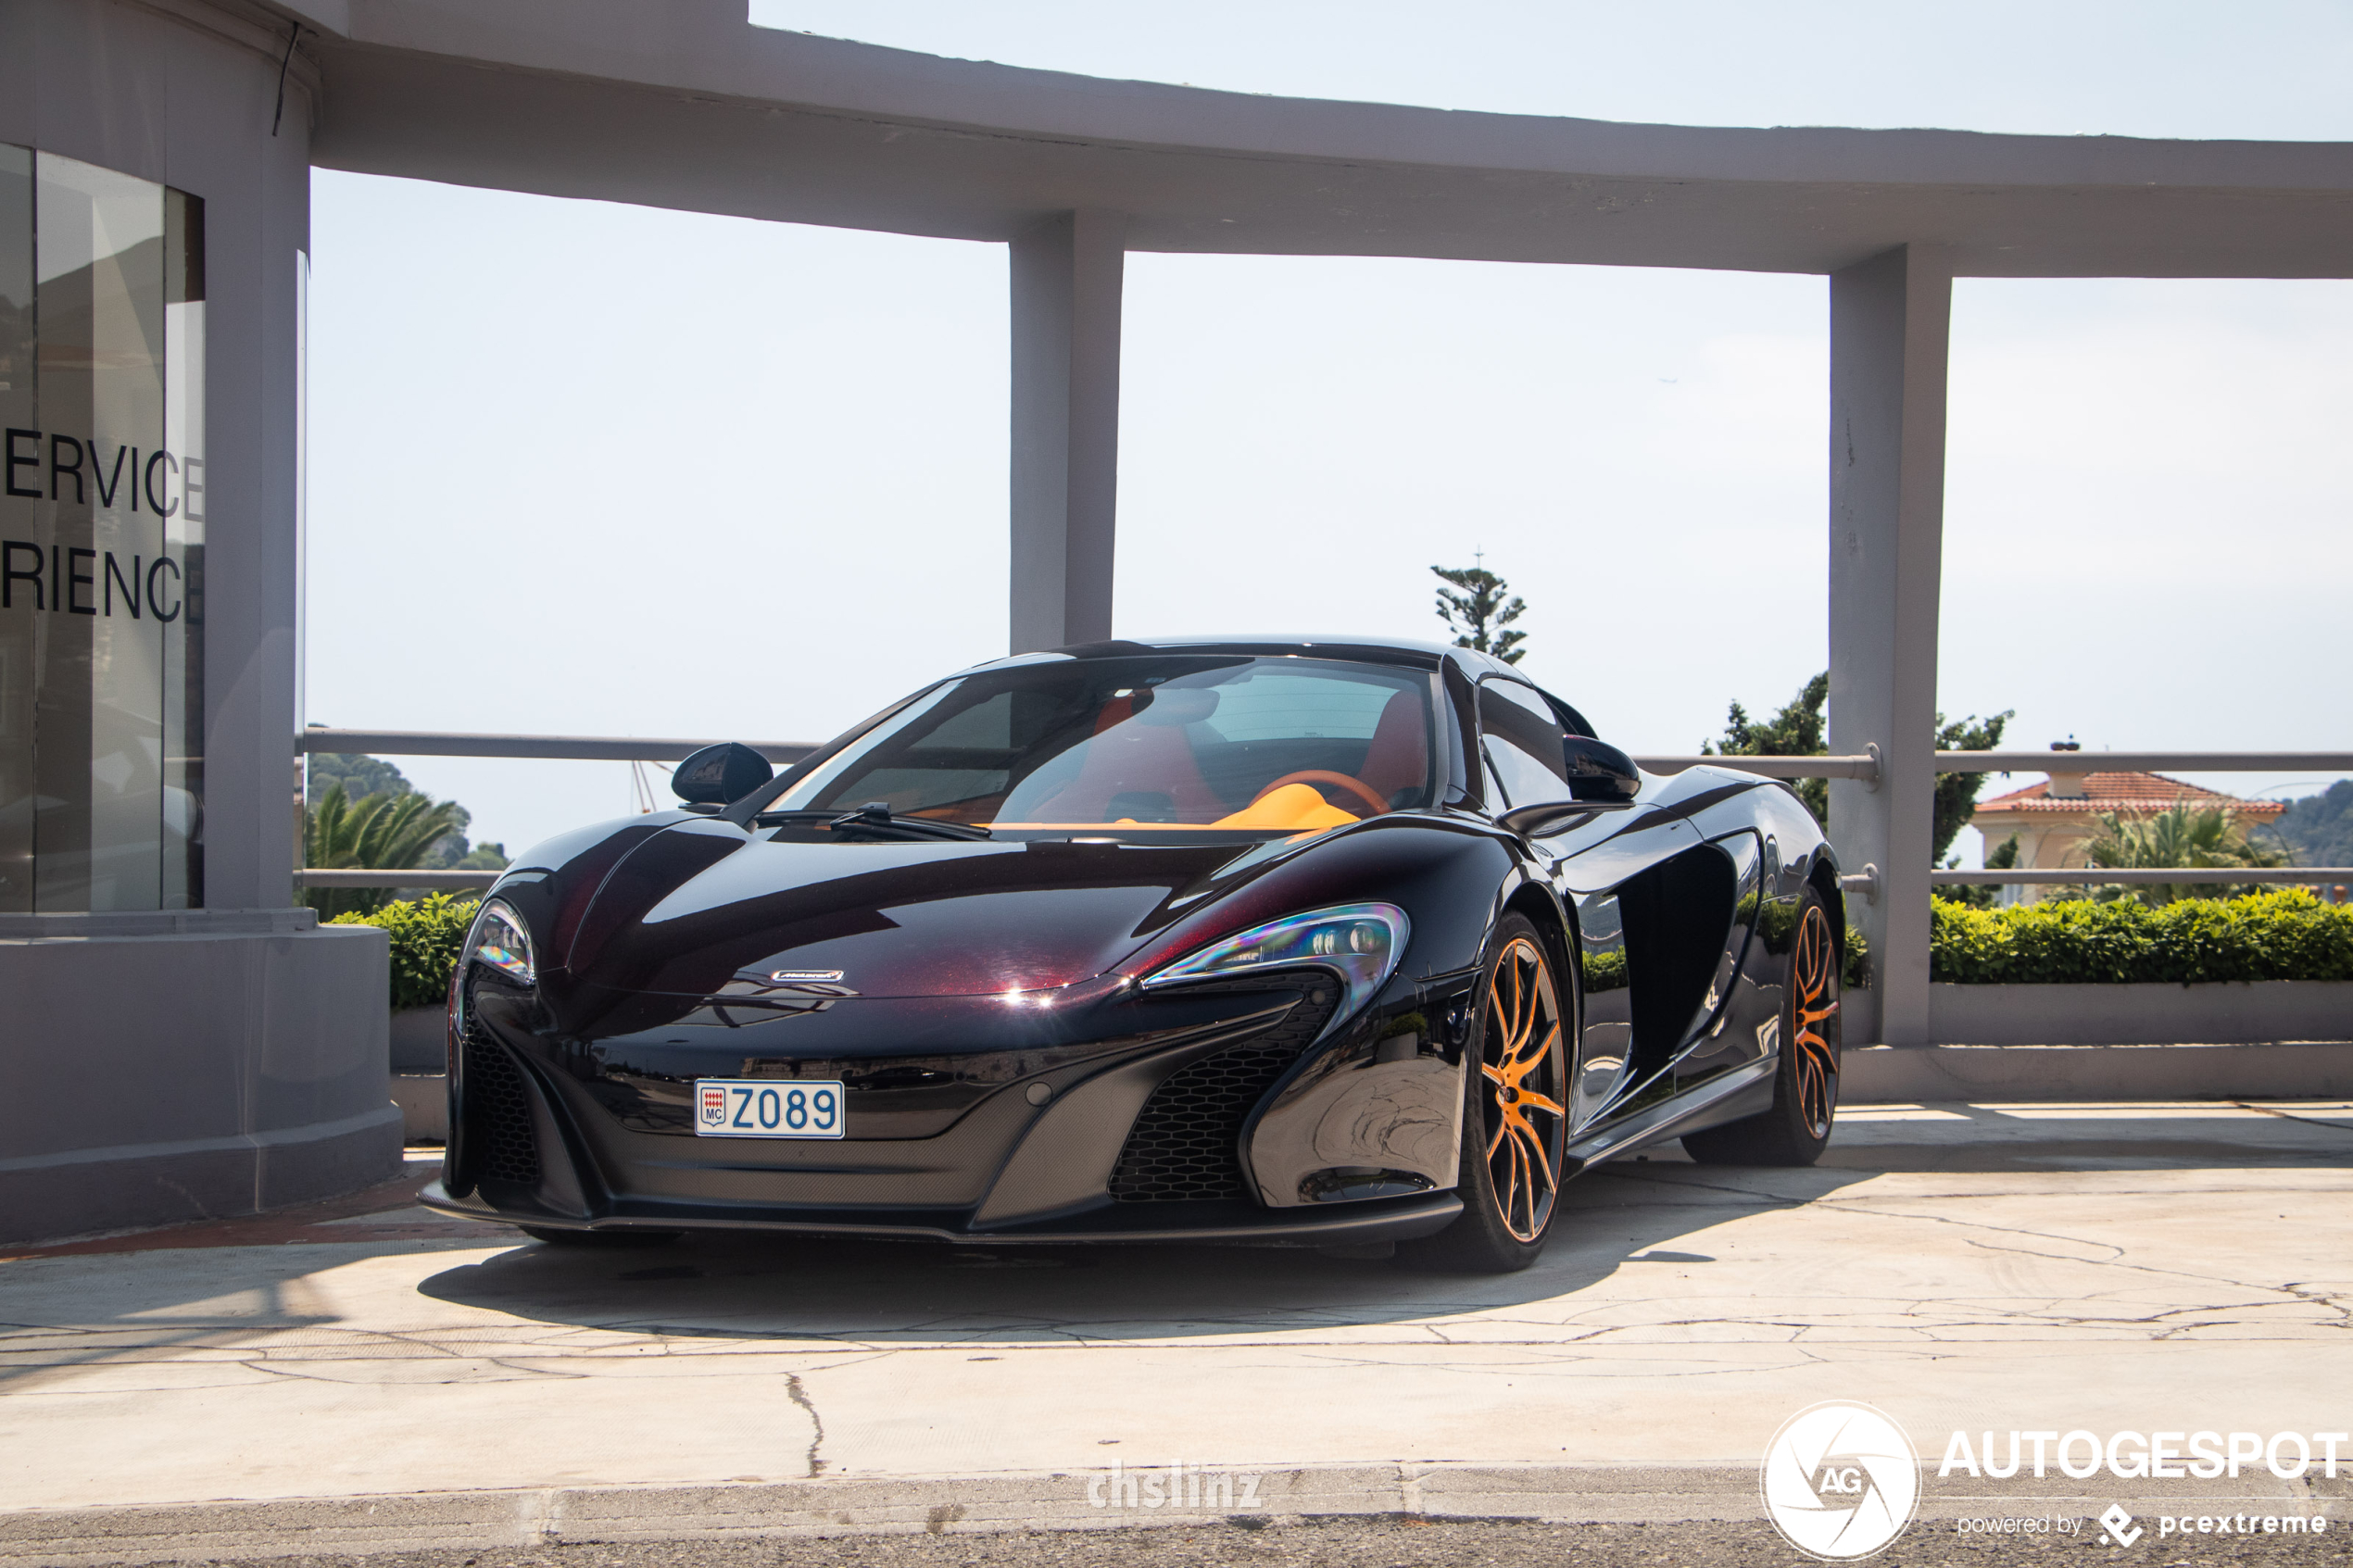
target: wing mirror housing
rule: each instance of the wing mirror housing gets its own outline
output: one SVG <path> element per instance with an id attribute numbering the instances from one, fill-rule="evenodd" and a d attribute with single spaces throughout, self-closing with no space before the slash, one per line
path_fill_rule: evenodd
<path id="1" fill-rule="evenodd" d="M 1628 809 L 1635 804 L 1641 783 L 1639 770 L 1626 752 L 1588 736 L 1565 736 L 1566 771 L 1571 797 L 1567 799 L 1530 803 L 1504 811 L 1495 819 L 1505 828 L 1528 837 L 1541 836 L 1562 830 L 1590 813 Z"/>
<path id="2" fill-rule="evenodd" d="M 740 743 L 723 743 L 699 749 L 680 761 L 671 775 L 674 793 L 690 806 L 720 808 L 746 797 L 774 777 L 772 764 L 759 752 Z"/>
<path id="3" fill-rule="evenodd" d="M 1630 757 L 1620 749 L 1592 737 L 1569 735 L 1565 738 L 1567 771 L 1573 798 L 1583 807 L 1593 809 L 1623 809 L 1633 804 L 1641 787 L 1640 771 Z"/>

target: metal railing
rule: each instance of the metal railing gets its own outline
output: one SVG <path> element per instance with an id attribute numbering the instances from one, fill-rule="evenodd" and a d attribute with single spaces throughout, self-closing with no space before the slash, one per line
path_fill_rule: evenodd
<path id="1" fill-rule="evenodd" d="M 307 753 L 455 756 L 507 759 L 671 761 L 711 743 L 706 739 L 531 735 L 478 733 L 345 729 L 313 725 L 298 735 L 298 749 Z M 2353 751 L 1937 751 L 1932 755 L 1938 772 L 2032 772 L 2156 771 L 2353 772 Z M 1815 756 L 1645 755 L 1634 759 L 1646 771 L 1669 774 L 1704 764 L 1779 778 L 1843 778 L 1877 782 L 1881 759 L 1875 746 L 1860 754 Z M 776 764 L 798 762 L 816 748 L 816 742 L 745 742 Z"/>
<path id="2" fill-rule="evenodd" d="M 1937 772 L 2004 773 L 2018 772 L 2085 774 L 2097 771 L 2313 772 L 2353 772 L 2353 752 L 2296 751 L 2133 751 L 2065 752 L 2013 750 L 1962 751 L 1940 750 L 1932 754 Z M 1877 748 L 1858 755 L 1795 757 L 1699 756 L 1644 756 L 1634 759 L 1647 771 L 1674 774 L 1693 766 L 1707 765 L 1779 778 L 1850 778 L 1876 784 L 1881 769 Z"/>
<path id="3" fill-rule="evenodd" d="M 1633 759 L 1640 768 L 1652 773 L 1675 774 L 1695 766 L 1713 766 L 1780 779 L 1816 778 L 1843 778 L 1875 783 L 1880 775 L 1881 759 L 1875 750 L 1861 754 L 1835 756 L 1760 756 L 1669 755 L 1640 756 Z"/>
<path id="4" fill-rule="evenodd" d="M 311 753 L 673 762 L 711 743 L 706 740 L 661 737 L 538 736 L 482 733 L 346 729 L 312 725 L 297 736 L 297 750 Z M 2353 751 L 1943 751 L 1932 754 L 1939 772 L 2165 771 L 2353 772 Z M 2328 884 L 2353 880 L 2353 867 L 1934 870 L 1930 885 Z M 1780 779 L 1843 778 L 1876 784 L 1882 767 L 1877 746 L 1859 754 L 1812 756 L 1648 755 L 1633 759 L 1646 771 L 1670 775 L 1704 764 Z M 492 885 L 497 872 L 412 870 L 306 869 L 296 874 L 300 884 L 315 887 L 401 887 L 442 891 L 476 891 Z M 814 742 L 747 742 L 774 764 L 790 765 L 816 749 Z M 1875 897 L 1880 878 L 1874 866 L 1842 879 L 1851 891 Z"/>
<path id="5" fill-rule="evenodd" d="M 2125 868 L 2083 867 L 2068 869 L 2025 868 L 1979 870 L 1935 870 L 1931 872 L 1931 886 L 1979 885 L 2155 885 L 2158 884 L 2213 885 L 2246 884 L 2317 884 L 2353 881 L 2353 868 L 2324 867 L 2236 868 L 2223 867 Z"/>
<path id="6" fill-rule="evenodd" d="M 481 891 L 489 888 L 502 872 L 495 870 L 471 871 L 409 869 L 377 870 L 306 868 L 296 874 L 302 886 L 320 888 L 415 888 L 429 892 Z"/>
<path id="7" fill-rule="evenodd" d="M 1931 886 L 2047 884 L 2054 885 L 2221 885 L 2224 884 L 2353 885 L 2353 867 L 2293 867 L 2289 868 L 2247 868 L 1937 870 L 1931 872 Z M 303 885 L 326 888 L 413 887 L 428 891 L 480 891 L 492 885 L 500 872 L 489 871 L 306 869 L 299 876 Z M 1872 869 L 1841 878 L 1847 890 L 1870 897 L 1876 895 L 1878 880 Z"/>
<path id="8" fill-rule="evenodd" d="M 537 736 L 477 733 L 342 729 L 313 725 L 297 735 L 297 750 L 307 753 L 438 756 L 511 759 L 636 761 L 676 761 L 712 743 L 707 740 L 651 737 Z M 816 748 L 815 743 L 746 742 L 774 763 L 787 764 L 799 761 Z"/>

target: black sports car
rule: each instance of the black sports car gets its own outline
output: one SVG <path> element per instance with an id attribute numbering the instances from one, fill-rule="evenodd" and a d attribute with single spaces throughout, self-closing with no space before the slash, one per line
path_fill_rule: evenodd
<path id="1" fill-rule="evenodd" d="M 1333 1245 L 1387 1241 L 1443 1266 L 1509 1270 L 1542 1248 L 1563 1180 L 1604 1159 L 1676 1136 L 1701 1160 L 1807 1164 L 1829 1138 L 1839 1086 L 1843 907 L 1832 854 L 1803 805 L 1780 784 L 1717 768 L 1644 776 L 1569 706 L 1484 654 L 1428 645 L 1178 640 L 1096 644 L 995 661 L 936 683 L 868 720 L 778 776 L 748 746 L 708 747 L 673 775 L 686 808 L 579 830 L 518 859 L 482 905 L 452 986 L 447 1160 L 425 1200 L 445 1212 L 512 1222 L 547 1242 L 644 1239 L 704 1226 L 981 1241 L 1178 1240 Z"/>

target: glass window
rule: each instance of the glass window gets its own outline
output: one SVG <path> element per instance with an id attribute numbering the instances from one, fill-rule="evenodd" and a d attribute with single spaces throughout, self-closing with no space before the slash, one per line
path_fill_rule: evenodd
<path id="1" fill-rule="evenodd" d="M 69 158 L 0 146 L 0 425 L 5 425 L 5 486 L 0 486 L 0 909 L 68 912 L 186 908 L 201 905 L 201 633 L 192 578 L 204 522 L 202 203 L 179 192 Z"/>
<path id="2" fill-rule="evenodd" d="M 1038 663 L 964 676 L 902 709 L 810 772 L 777 803 L 779 809 L 848 810 L 878 800 L 896 812 L 1013 828 L 1313 830 L 1429 804 L 1436 770 L 1432 728 L 1433 677 L 1421 671 L 1290 658 L 1168 656 Z"/>
<path id="3" fill-rule="evenodd" d="M 1567 774 L 1565 729 L 1545 700 L 1535 691 L 1510 682 L 1489 680 L 1479 686 L 1478 709 L 1483 745 L 1492 779 L 1500 781 L 1505 799 L 1490 805 L 1496 809 L 1571 798 L 1572 793 Z"/>

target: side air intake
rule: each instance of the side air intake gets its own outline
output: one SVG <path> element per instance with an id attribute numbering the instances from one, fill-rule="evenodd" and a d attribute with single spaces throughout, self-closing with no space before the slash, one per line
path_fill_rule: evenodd
<path id="1" fill-rule="evenodd" d="M 1109 1186 L 1113 1198 L 1123 1202 L 1192 1201 L 1243 1198 L 1247 1194 L 1238 1149 L 1243 1124 L 1263 1096 L 1318 1035 L 1336 1004 L 1340 987 L 1328 975 L 1314 972 L 1279 978 L 1274 986 L 1260 979 L 1199 989 L 1257 991 L 1283 988 L 1281 978 L 1306 991 L 1301 1002 L 1273 1027 L 1178 1070 L 1153 1091 L 1132 1125 Z"/>

